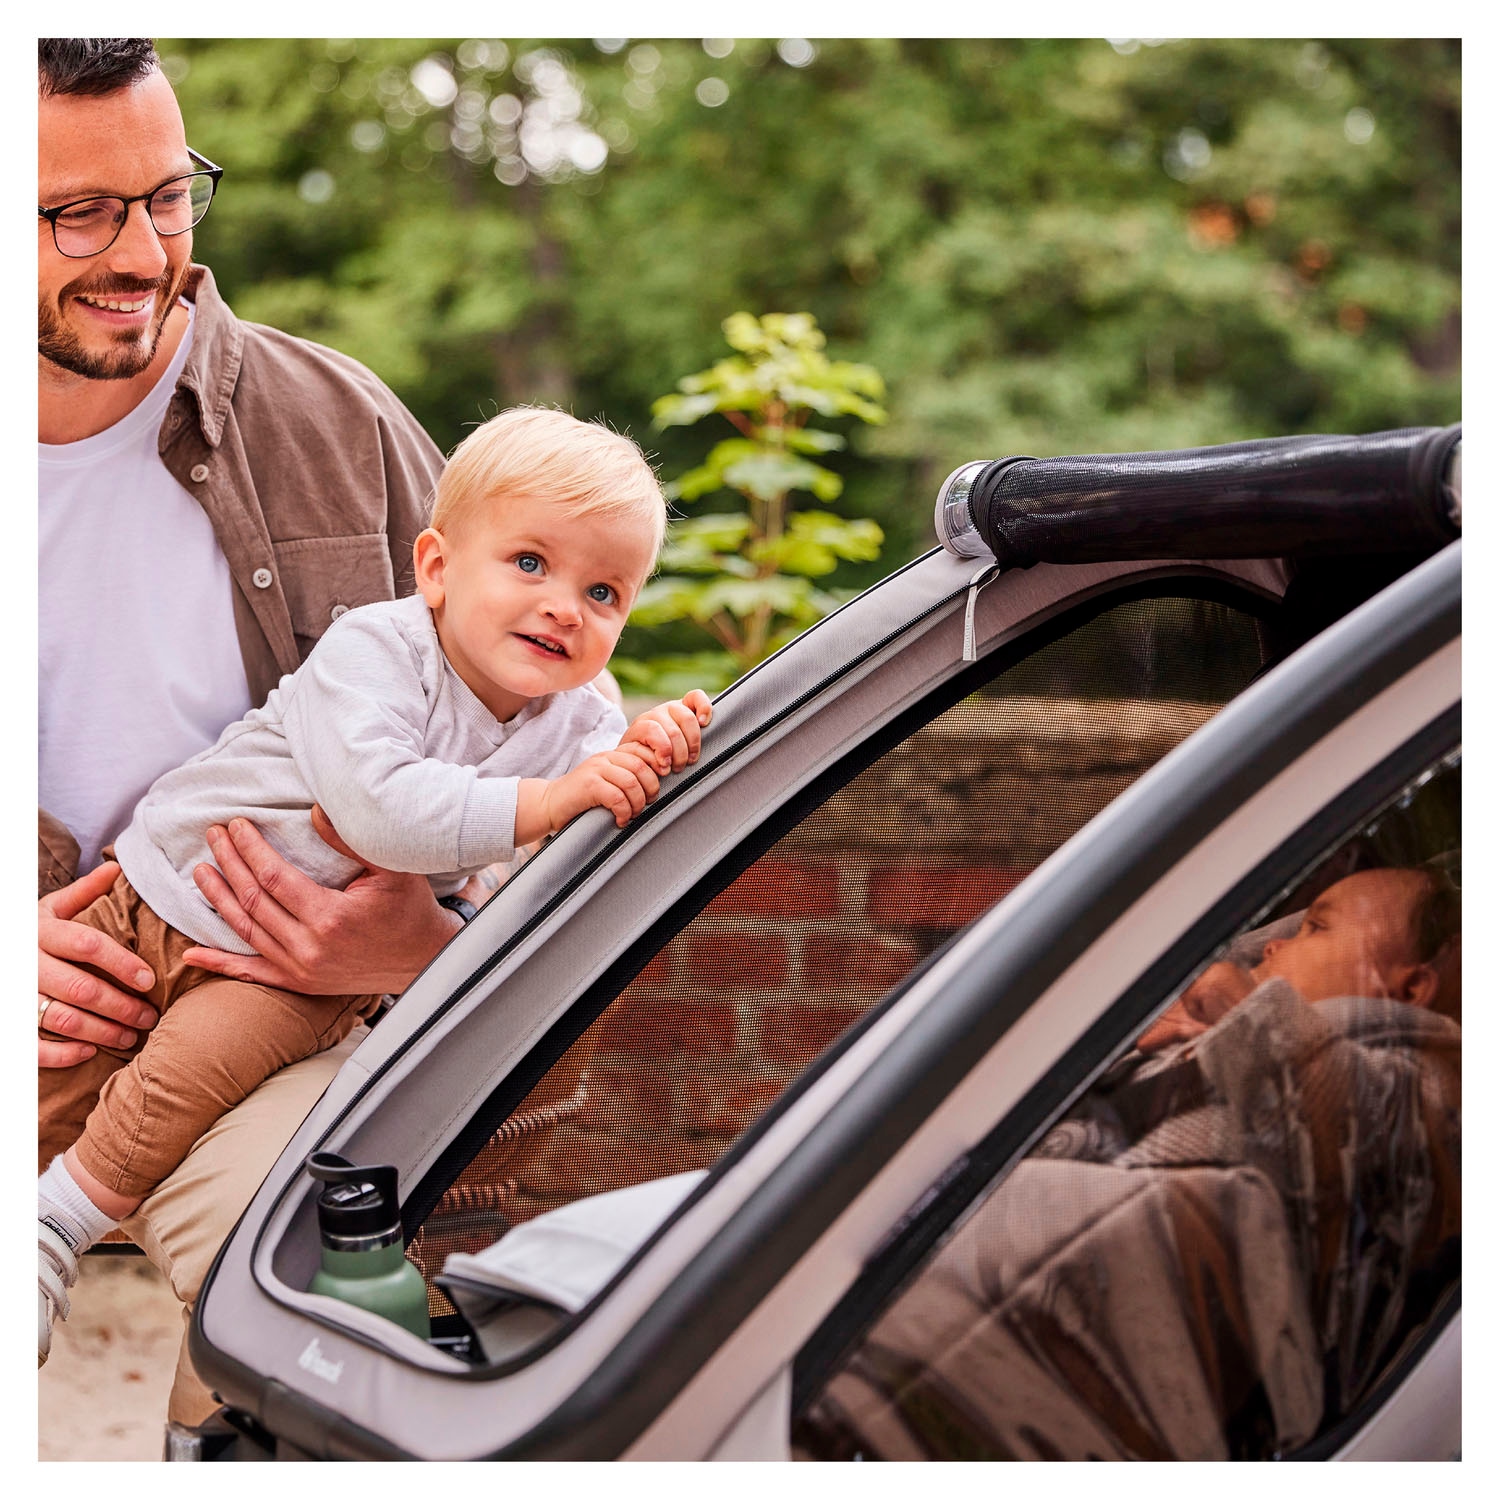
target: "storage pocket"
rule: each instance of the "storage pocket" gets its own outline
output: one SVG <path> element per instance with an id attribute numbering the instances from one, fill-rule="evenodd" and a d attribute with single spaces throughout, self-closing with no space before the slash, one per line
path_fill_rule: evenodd
<path id="1" fill-rule="evenodd" d="M 393 576 L 387 538 L 383 533 L 272 542 L 299 654 L 303 660 L 332 622 L 354 607 L 393 597 Z"/>

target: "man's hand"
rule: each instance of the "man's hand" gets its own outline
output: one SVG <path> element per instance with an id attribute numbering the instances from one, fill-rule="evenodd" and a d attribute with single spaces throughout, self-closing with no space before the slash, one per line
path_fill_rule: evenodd
<path id="1" fill-rule="evenodd" d="M 712 716 L 712 706 L 706 694 L 695 688 L 679 701 L 672 701 L 654 707 L 638 717 L 621 737 L 620 746 L 637 745 L 654 755 L 656 768 L 660 774 L 681 770 L 698 760 L 701 743 L 701 730 L 709 724 Z"/>
<path id="2" fill-rule="evenodd" d="M 255 957 L 195 946 L 184 953 L 185 962 L 230 977 L 310 994 L 357 994 L 400 993 L 463 923 L 437 904 L 426 876 L 389 871 L 367 862 L 340 839 L 320 807 L 313 806 L 313 826 L 330 846 L 364 864 L 366 870 L 341 891 L 322 887 L 280 856 L 245 818 L 209 829 L 208 842 L 219 867 L 200 863 L 193 873 L 198 889 L 237 935 L 255 950 Z"/>
<path id="3" fill-rule="evenodd" d="M 117 863 L 108 862 L 39 901 L 39 944 L 38 993 L 46 1005 L 45 1028 L 71 1038 L 67 1042 L 39 1036 L 39 1067 L 71 1067 L 94 1055 L 97 1043 L 127 1048 L 136 1042 L 137 1030 L 149 1029 L 157 1021 L 157 1011 L 128 990 L 148 991 L 156 977 L 144 962 L 105 934 L 70 920 L 111 888 L 120 871 Z M 79 966 L 86 964 L 109 975 L 127 988 L 120 989 Z"/>
<path id="4" fill-rule="evenodd" d="M 1194 1038 L 1202 1034 L 1243 1000 L 1256 986 L 1252 972 L 1225 960 L 1209 965 L 1136 1041 L 1136 1047 L 1143 1052 L 1154 1053 L 1173 1043 Z"/>

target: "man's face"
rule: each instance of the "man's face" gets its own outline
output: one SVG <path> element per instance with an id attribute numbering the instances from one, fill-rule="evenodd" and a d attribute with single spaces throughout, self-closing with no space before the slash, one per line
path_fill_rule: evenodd
<path id="1" fill-rule="evenodd" d="M 1267 943 L 1260 964 L 1252 971 L 1256 984 L 1274 976 L 1285 979 L 1309 1002 L 1342 996 L 1399 998 L 1404 975 L 1416 965 L 1411 946 L 1413 917 L 1422 888 L 1421 876 L 1407 870 L 1372 870 L 1353 875 L 1330 886 L 1308 908 L 1299 931 L 1292 937 Z"/>
<path id="2" fill-rule="evenodd" d="M 165 323 L 190 266 L 192 232 L 163 239 L 152 228 L 144 203 L 134 203 L 114 243 L 95 256 L 76 260 L 58 252 L 49 223 L 39 218 L 39 352 L 43 359 L 72 373 L 95 379 L 127 379 L 149 368 Z M 192 169 L 180 113 L 168 80 L 157 70 L 137 85 L 102 96 L 50 96 L 39 101 L 39 205 L 50 208 L 98 194 L 134 197 Z"/>

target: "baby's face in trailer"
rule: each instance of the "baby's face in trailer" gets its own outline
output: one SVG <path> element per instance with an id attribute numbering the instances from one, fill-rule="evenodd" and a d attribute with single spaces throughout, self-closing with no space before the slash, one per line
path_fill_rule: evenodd
<path id="1" fill-rule="evenodd" d="M 1441 1006 L 1442 963 L 1418 961 L 1416 921 L 1425 886 L 1421 872 L 1404 869 L 1377 869 L 1357 873 L 1331 885 L 1310 904 L 1295 935 L 1266 942 L 1260 961 L 1251 969 L 1226 960 L 1209 965 L 1135 1042 L 1139 1050 L 1152 1053 L 1174 1042 L 1190 1040 L 1209 1028 L 1269 978 L 1282 977 L 1310 1004 L 1346 995 L 1394 1000 L 1423 1007 Z"/>
<path id="2" fill-rule="evenodd" d="M 1422 875 L 1412 870 L 1378 869 L 1361 872 L 1334 883 L 1309 905 L 1298 932 L 1290 938 L 1269 941 L 1251 974 L 1256 984 L 1272 977 L 1283 977 L 1310 1003 L 1345 995 L 1395 999 L 1417 1004 L 1431 1003 L 1425 989 L 1430 967 L 1418 961 L 1415 932 L 1417 907 L 1423 891 Z"/>

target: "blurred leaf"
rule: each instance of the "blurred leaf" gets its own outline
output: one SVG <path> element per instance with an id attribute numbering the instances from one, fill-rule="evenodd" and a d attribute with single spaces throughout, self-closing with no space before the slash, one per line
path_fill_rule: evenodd
<path id="1" fill-rule="evenodd" d="M 702 651 L 643 658 L 616 656 L 608 664 L 626 696 L 651 698 L 661 701 L 680 698 L 695 687 L 714 695 L 740 676 L 738 664 L 729 653 L 721 651 Z"/>
<path id="2" fill-rule="evenodd" d="M 668 530 L 668 543 L 687 549 L 701 549 L 705 551 L 733 551 L 745 541 L 753 527 L 750 517 L 741 513 L 716 513 L 676 520 L 671 523 Z"/>
<path id="3" fill-rule="evenodd" d="M 851 521 L 823 512 L 798 512 L 791 516 L 787 531 L 778 537 L 757 542 L 747 550 L 756 563 L 808 577 L 822 576 L 834 571 L 840 559 L 868 561 L 878 556 L 883 538 L 879 525 L 867 519 Z"/>
<path id="4" fill-rule="evenodd" d="M 662 428 L 677 425 L 690 425 L 716 409 L 716 400 L 710 396 L 673 393 L 657 398 L 652 404 L 653 419 L 657 427 Z"/>
<path id="5" fill-rule="evenodd" d="M 821 616 L 814 603 L 814 593 L 806 579 L 772 576 L 766 578 L 751 580 L 724 578 L 703 586 L 693 606 L 693 618 L 703 621 L 722 611 L 739 619 L 747 619 L 765 607 L 807 624 Z"/>
<path id="6" fill-rule="evenodd" d="M 699 607 L 709 584 L 678 576 L 661 576 L 649 580 L 642 588 L 629 617 L 631 625 L 643 626 L 658 625 L 678 620 L 700 618 Z"/>
<path id="7" fill-rule="evenodd" d="M 777 430 L 777 440 L 783 446 L 795 452 L 810 453 L 826 453 L 841 450 L 847 446 L 846 439 L 839 434 L 818 429 L 783 427 Z"/>
<path id="8" fill-rule="evenodd" d="M 836 499 L 842 488 L 842 480 L 830 471 L 802 459 L 773 451 L 762 450 L 738 459 L 722 470 L 723 482 L 730 487 L 763 500 L 772 500 L 792 489 L 809 489 L 821 500 Z"/>

